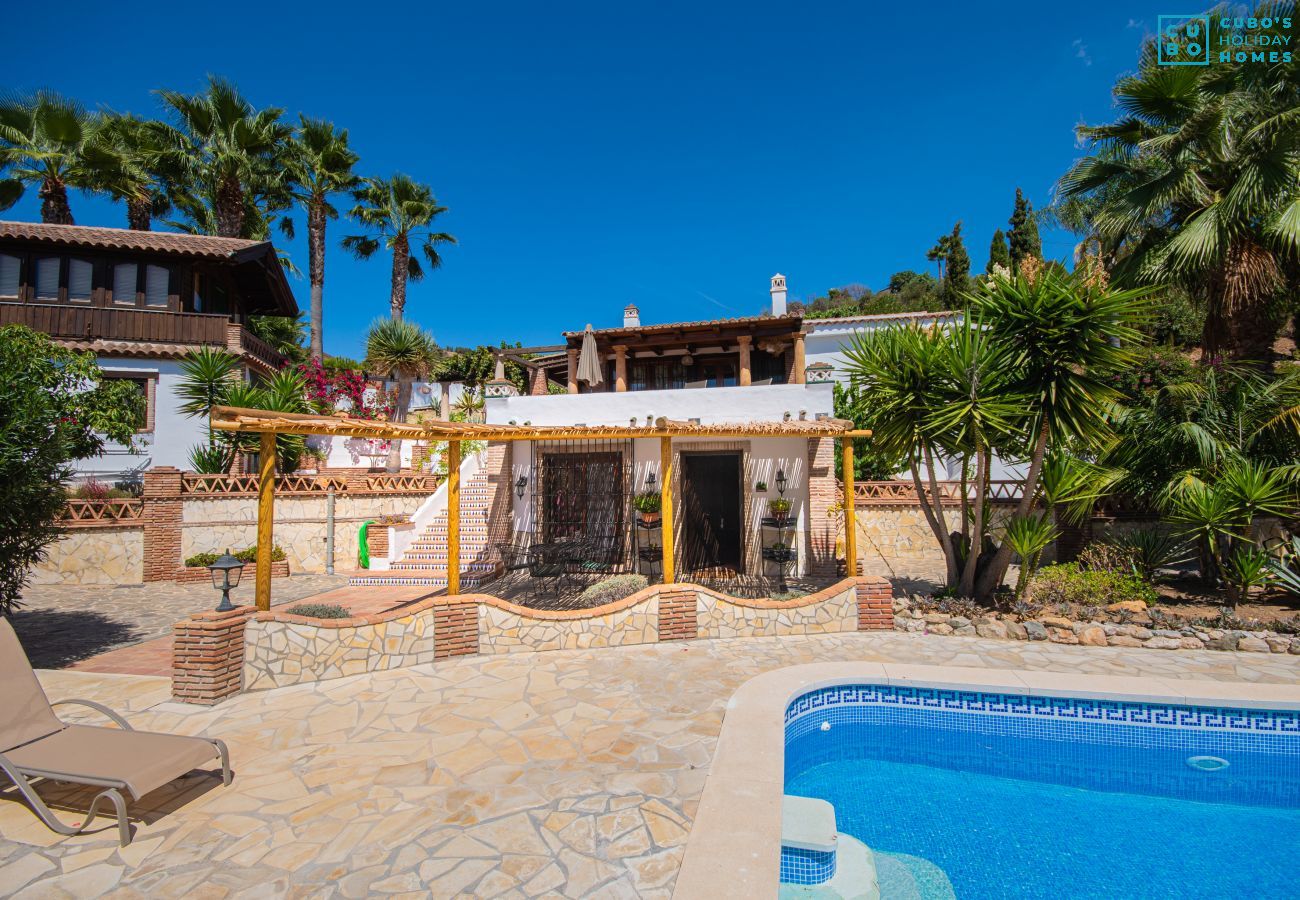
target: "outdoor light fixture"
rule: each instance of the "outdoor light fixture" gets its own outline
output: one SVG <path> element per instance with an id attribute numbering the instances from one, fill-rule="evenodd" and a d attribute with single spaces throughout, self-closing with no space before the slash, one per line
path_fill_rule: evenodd
<path id="1" fill-rule="evenodd" d="M 775 477 L 775 483 L 779 494 L 784 496 L 787 480 L 783 469 L 779 469 Z"/>
<path id="2" fill-rule="evenodd" d="M 528 482 L 527 476 L 521 475 L 518 479 L 515 484 L 516 493 L 518 498 L 522 499 L 525 493 Z"/>
<path id="3" fill-rule="evenodd" d="M 656 474 L 652 471 L 647 474 L 645 484 L 647 490 L 652 491 L 656 483 Z"/>
<path id="4" fill-rule="evenodd" d="M 222 591 L 222 599 L 216 611 L 221 612 L 227 612 L 236 609 L 230 600 L 229 594 L 230 590 L 238 586 L 245 563 L 232 555 L 227 548 L 226 553 L 219 557 L 206 567 L 209 570 L 214 588 Z"/>

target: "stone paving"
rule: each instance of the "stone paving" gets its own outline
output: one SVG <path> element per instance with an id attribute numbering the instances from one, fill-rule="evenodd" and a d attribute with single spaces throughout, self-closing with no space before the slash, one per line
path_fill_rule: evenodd
<path id="1" fill-rule="evenodd" d="M 25 589 L 21 607 L 10 619 L 35 667 L 50 668 L 66 667 L 106 652 L 171 635 L 173 623 L 194 613 L 215 608 L 221 596 L 209 583 L 185 584 L 163 582 L 127 586 L 33 585 Z M 305 598 L 346 584 L 346 575 L 297 575 L 273 580 L 273 596 L 276 603 Z M 253 603 L 254 586 L 250 578 L 232 592 L 233 603 Z"/>
<path id="2" fill-rule="evenodd" d="M 108 821 L 99 833 L 64 839 L 49 831 L 7 790 L 0 799 L 0 894 L 18 897 L 359 897 L 384 894 L 415 897 L 669 897 L 730 695 L 749 677 L 774 668 L 815 661 L 856 660 L 1292 684 L 1300 677 L 1299 657 L 1027 644 L 882 632 L 758 639 L 721 640 L 449 659 L 435 664 L 239 696 L 215 708 L 195 710 L 168 702 L 164 679 L 61 671 L 41 673 L 52 699 L 78 695 L 128 708 L 137 727 L 214 735 L 229 742 L 237 777 L 229 788 L 207 775 L 193 775 L 146 798 L 134 808 L 142 817 L 133 845 L 120 850 Z"/>

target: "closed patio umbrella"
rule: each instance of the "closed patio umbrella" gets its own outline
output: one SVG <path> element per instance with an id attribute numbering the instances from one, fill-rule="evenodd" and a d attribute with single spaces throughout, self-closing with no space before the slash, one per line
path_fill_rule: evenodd
<path id="1" fill-rule="evenodd" d="M 592 327 L 589 323 L 585 329 L 580 353 L 577 376 L 579 380 L 594 386 L 602 383 L 602 367 Z"/>

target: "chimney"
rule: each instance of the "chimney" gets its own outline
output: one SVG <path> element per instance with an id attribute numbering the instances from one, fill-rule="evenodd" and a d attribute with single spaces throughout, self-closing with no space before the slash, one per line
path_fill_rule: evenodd
<path id="1" fill-rule="evenodd" d="M 629 303 L 625 308 L 623 312 L 623 327 L 628 328 L 635 328 L 640 327 L 639 310 L 634 304 Z"/>
<path id="2" fill-rule="evenodd" d="M 787 302 L 786 279 L 784 275 L 777 273 L 771 279 L 771 305 L 772 315 L 778 317 L 787 315 Z"/>

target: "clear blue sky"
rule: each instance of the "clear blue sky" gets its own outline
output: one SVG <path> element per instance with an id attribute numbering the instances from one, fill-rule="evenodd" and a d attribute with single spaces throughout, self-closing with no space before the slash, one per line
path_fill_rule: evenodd
<path id="1" fill-rule="evenodd" d="M 327 118 L 349 129 L 365 174 L 407 173 L 430 184 L 449 211 L 439 223 L 462 242 L 446 251 L 444 267 L 409 289 L 408 312 L 447 346 L 521 339 L 526 344 L 555 343 L 561 330 L 620 324 L 623 304 L 636 301 L 647 323 L 756 313 L 766 304 L 768 277 L 786 272 L 793 298 L 808 298 L 853 281 L 879 289 L 894 270 L 927 267 L 924 251 L 961 218 L 975 270 L 983 270 L 992 229 L 1006 226 L 1017 184 L 1040 206 L 1048 202 L 1055 180 L 1078 154 L 1073 126 L 1113 118 L 1110 88 L 1117 75 L 1134 67 L 1139 42 L 1164 7 L 1105 1 L 1068 9 L 1040 3 L 968 4 L 606 3 L 346 4 L 63 3 L 53 26 L 48 7 L 27 2 L 9 8 L 0 86 L 10 89 L 54 88 L 86 103 L 155 116 L 155 87 L 197 91 L 210 71 L 234 80 L 254 103 Z M 333 222 L 326 288 L 326 350 L 359 357 L 366 324 L 387 310 L 389 259 L 354 262 L 335 243 L 351 226 Z M 125 211 L 105 201 L 73 196 L 77 223 L 125 226 Z M 1073 244 L 1068 234 L 1046 232 L 1044 253 L 1064 260 Z M 6 217 L 39 219 L 34 190 Z M 286 248 L 305 272 L 307 254 L 301 231 Z M 301 306 L 308 304 L 306 279 L 293 282 Z"/>

